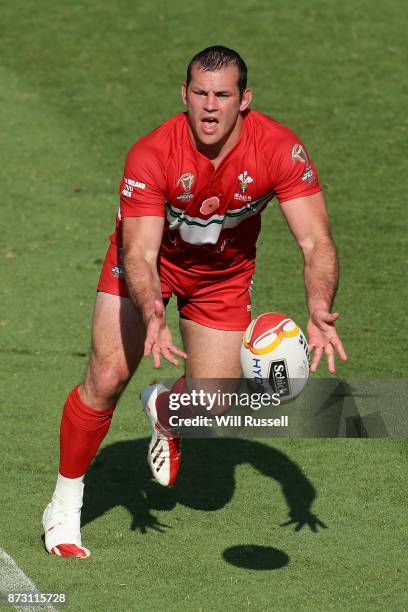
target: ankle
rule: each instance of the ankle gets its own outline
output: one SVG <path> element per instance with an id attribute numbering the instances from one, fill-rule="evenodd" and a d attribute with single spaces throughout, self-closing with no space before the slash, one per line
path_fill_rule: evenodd
<path id="1" fill-rule="evenodd" d="M 82 502 L 84 485 L 83 483 L 84 475 L 77 478 L 67 478 L 58 473 L 57 481 L 53 497 L 57 502 L 69 502 L 70 504 L 74 503 L 76 505 L 82 506 Z"/>

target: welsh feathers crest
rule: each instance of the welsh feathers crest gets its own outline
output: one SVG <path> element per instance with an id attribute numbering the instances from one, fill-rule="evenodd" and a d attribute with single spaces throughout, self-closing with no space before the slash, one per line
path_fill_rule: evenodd
<path id="1" fill-rule="evenodd" d="M 248 185 L 254 181 L 254 180 L 248 173 L 248 171 L 244 170 L 238 177 L 239 180 L 241 184 L 240 185 L 240 189 L 244 194 L 247 190 Z"/>

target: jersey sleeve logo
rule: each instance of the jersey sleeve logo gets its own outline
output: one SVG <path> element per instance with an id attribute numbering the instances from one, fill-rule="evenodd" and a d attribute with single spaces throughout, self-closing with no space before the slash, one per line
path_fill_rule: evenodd
<path id="1" fill-rule="evenodd" d="M 310 162 L 307 154 L 305 150 L 301 144 L 298 143 L 293 146 L 292 151 L 292 161 L 296 161 L 301 163 L 305 165 L 305 170 L 301 178 L 302 181 L 311 184 L 316 180 L 315 175 Z"/>
<path id="2" fill-rule="evenodd" d="M 297 161 L 306 165 L 306 166 L 310 166 L 310 163 L 307 155 L 302 145 L 300 144 L 295 144 L 292 149 L 292 159 L 293 161 Z"/>
<path id="3" fill-rule="evenodd" d="M 131 179 L 124 177 L 124 185 L 121 192 L 123 196 L 130 198 L 132 197 L 133 192 L 134 188 L 140 189 L 142 190 L 146 189 L 146 184 L 142 182 Z"/>

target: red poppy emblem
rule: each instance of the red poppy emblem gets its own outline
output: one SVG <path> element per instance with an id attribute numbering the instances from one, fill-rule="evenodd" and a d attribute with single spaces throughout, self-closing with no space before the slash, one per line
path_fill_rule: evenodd
<path id="1" fill-rule="evenodd" d="M 220 202 L 218 197 L 212 197 L 203 201 L 200 208 L 200 212 L 204 215 L 208 215 L 213 213 L 213 212 L 219 208 Z"/>

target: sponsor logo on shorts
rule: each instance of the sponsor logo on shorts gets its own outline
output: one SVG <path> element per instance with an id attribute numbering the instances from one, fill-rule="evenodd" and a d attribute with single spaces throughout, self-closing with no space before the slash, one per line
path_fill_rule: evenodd
<path id="1" fill-rule="evenodd" d="M 239 182 L 240 180 L 240 191 L 244 193 L 247 191 L 248 187 L 249 184 L 253 183 L 254 179 L 249 175 L 247 170 L 244 170 L 238 177 Z"/>
<path id="2" fill-rule="evenodd" d="M 220 254 L 224 251 L 225 247 L 233 243 L 234 242 L 234 238 L 226 238 L 228 239 L 224 239 L 216 250 L 217 255 L 218 254 Z"/>
<path id="3" fill-rule="evenodd" d="M 168 239 L 169 241 L 173 246 L 177 246 L 177 236 L 176 232 L 172 232 L 169 230 L 167 234 Z"/>
<path id="4" fill-rule="evenodd" d="M 121 192 L 123 196 L 131 198 L 133 193 L 134 188 L 143 190 L 146 189 L 146 184 L 142 182 L 131 179 L 124 177 L 124 181 L 125 185 Z"/>
<path id="5" fill-rule="evenodd" d="M 121 278 L 122 280 L 125 276 L 124 271 L 124 267 L 120 265 L 115 265 L 117 266 L 113 266 L 111 270 L 112 271 L 112 275 L 116 278 Z"/>
<path id="6" fill-rule="evenodd" d="M 252 299 L 252 295 L 254 282 L 253 278 L 251 278 L 248 288 L 249 299 L 251 300 Z M 247 310 L 249 313 L 252 309 L 252 306 L 250 302 L 247 306 Z"/>
<path id="7" fill-rule="evenodd" d="M 284 397 L 290 395 L 290 382 L 285 358 L 271 362 L 269 374 L 269 382 L 275 393 L 279 394 L 279 397 Z"/>

